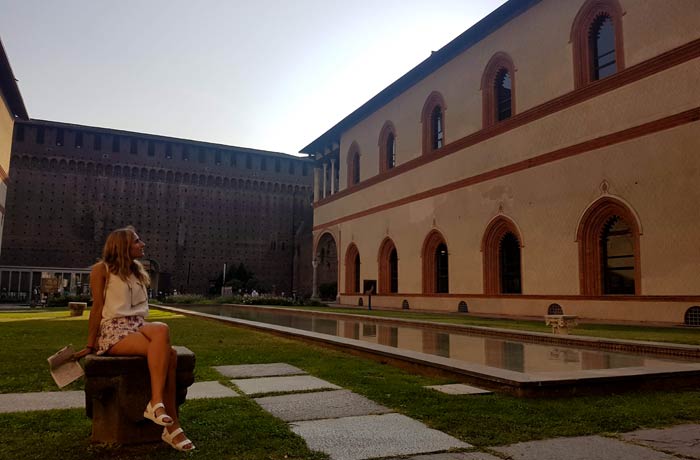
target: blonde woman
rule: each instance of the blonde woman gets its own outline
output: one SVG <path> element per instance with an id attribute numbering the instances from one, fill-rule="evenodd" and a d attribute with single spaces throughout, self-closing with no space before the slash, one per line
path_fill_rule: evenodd
<path id="1" fill-rule="evenodd" d="M 148 299 L 147 290 L 151 279 L 138 259 L 144 256 L 145 243 L 140 239 L 132 226 L 113 231 L 106 239 L 101 261 L 93 266 L 90 276 L 90 284 L 93 296 L 93 303 L 90 313 L 87 347 L 74 355 L 78 359 L 90 353 L 118 356 L 146 356 L 151 384 L 151 399 L 144 410 L 144 417 L 165 428 L 161 438 L 175 449 L 189 452 L 195 448 L 193 443 L 187 438 L 182 430 L 177 416 L 175 396 L 175 376 L 177 355 L 171 346 L 168 325 L 157 322 L 147 322 L 143 319 L 148 315 Z"/>

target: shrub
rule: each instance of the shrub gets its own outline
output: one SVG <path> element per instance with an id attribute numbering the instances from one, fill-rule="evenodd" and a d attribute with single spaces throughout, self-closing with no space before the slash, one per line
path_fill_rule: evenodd
<path id="1" fill-rule="evenodd" d="M 68 295 L 66 296 L 52 297 L 48 297 L 46 307 L 51 308 L 64 308 L 68 306 L 69 302 L 85 302 L 88 306 L 92 306 L 92 298 L 87 295 L 78 295 L 74 296 Z"/>

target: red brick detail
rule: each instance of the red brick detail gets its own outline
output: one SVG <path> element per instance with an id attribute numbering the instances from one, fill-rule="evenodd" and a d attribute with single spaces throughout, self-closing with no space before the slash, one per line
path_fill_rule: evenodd
<path id="1" fill-rule="evenodd" d="M 639 224 L 635 216 L 623 202 L 611 197 L 603 197 L 591 205 L 582 217 L 577 233 L 577 238 L 579 250 L 579 271 L 581 294 L 588 296 L 603 296 L 602 269 L 600 241 L 605 223 L 613 216 L 617 216 L 623 219 L 630 227 L 633 236 L 634 244 L 635 278 L 635 295 L 641 295 L 641 275 L 639 235 Z"/>
<path id="2" fill-rule="evenodd" d="M 500 284 L 500 262 L 499 251 L 501 241 L 507 233 L 511 233 L 516 236 L 521 248 L 522 246 L 522 238 L 515 224 L 509 219 L 503 216 L 499 216 L 493 219 L 487 228 L 482 239 L 481 248 L 483 255 L 483 272 L 484 294 L 489 295 L 495 295 L 500 294 L 502 290 Z"/>
<path id="3" fill-rule="evenodd" d="M 443 97 L 438 91 L 434 91 L 428 96 L 421 112 L 422 134 L 422 151 L 423 155 L 442 150 L 442 148 L 435 150 L 432 146 L 432 127 L 431 118 L 433 110 L 436 106 L 440 106 L 442 110 L 443 149 L 446 143 L 445 135 L 446 131 L 446 113 L 447 107 Z"/>
<path id="4" fill-rule="evenodd" d="M 511 57 L 507 53 L 501 52 L 497 52 L 489 61 L 482 76 L 481 84 L 482 98 L 482 111 L 483 127 L 485 128 L 497 123 L 497 102 L 495 87 L 497 76 L 501 70 L 507 70 L 511 79 L 511 112 L 513 117 L 516 113 L 515 96 L 515 68 Z"/>
<path id="5" fill-rule="evenodd" d="M 571 31 L 570 39 L 573 51 L 574 77 L 575 88 L 580 88 L 592 82 L 592 74 L 593 58 L 590 47 L 589 38 L 591 27 L 595 20 L 602 16 L 608 16 L 612 21 L 615 33 L 615 58 L 618 73 L 625 68 L 624 57 L 623 27 L 622 18 L 624 13 L 618 0 L 587 0 L 578 13 L 574 20 Z"/>
<path id="6" fill-rule="evenodd" d="M 422 255 L 422 294 L 435 294 L 437 289 L 436 282 L 436 276 L 435 253 L 439 244 L 447 244 L 443 236 L 439 231 L 434 229 L 428 235 L 424 241 L 421 253 Z"/>
<path id="7" fill-rule="evenodd" d="M 396 248 L 392 240 L 388 237 L 386 237 L 380 246 L 378 257 L 378 263 L 379 267 L 378 276 L 378 294 L 389 294 L 391 290 L 391 282 L 390 259 L 391 252 Z"/>
<path id="8" fill-rule="evenodd" d="M 356 259 L 359 254 L 359 251 L 357 247 L 354 243 L 351 243 L 348 248 L 346 252 L 345 263 L 345 292 L 351 294 L 356 294 L 359 292 L 355 290 L 356 282 L 357 282 L 355 274 L 356 268 Z"/>

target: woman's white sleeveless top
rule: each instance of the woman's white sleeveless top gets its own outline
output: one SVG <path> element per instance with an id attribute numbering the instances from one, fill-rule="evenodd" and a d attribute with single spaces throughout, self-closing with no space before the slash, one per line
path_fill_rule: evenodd
<path id="1" fill-rule="evenodd" d="M 102 321 L 109 320 L 117 317 L 134 316 L 140 316 L 144 317 L 148 316 L 149 309 L 147 292 L 145 286 L 141 284 L 133 274 L 125 281 L 115 274 L 109 272 L 105 293 L 104 304 L 102 314 Z"/>

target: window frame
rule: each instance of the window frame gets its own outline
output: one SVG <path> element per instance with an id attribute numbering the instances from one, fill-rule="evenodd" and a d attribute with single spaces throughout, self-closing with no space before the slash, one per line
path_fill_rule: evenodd
<path id="1" fill-rule="evenodd" d="M 523 239 L 521 233 L 516 225 L 512 220 L 505 216 L 500 215 L 491 220 L 487 226 L 482 239 L 481 248 L 483 256 L 483 289 L 485 295 L 522 295 L 523 291 Z M 507 234 L 512 234 L 518 241 L 520 252 L 520 272 L 519 276 L 520 280 L 520 293 L 504 293 L 502 283 L 501 250 L 501 243 Z"/>
<path id="2" fill-rule="evenodd" d="M 573 53 L 574 75 L 574 84 L 577 89 L 599 80 L 593 78 L 593 58 L 590 43 L 590 35 L 592 26 L 602 15 L 611 18 L 615 36 L 615 48 L 616 74 L 625 69 L 623 23 L 622 19 L 624 12 L 618 0 L 587 0 L 579 10 L 573 22 L 570 37 Z"/>
<path id="3" fill-rule="evenodd" d="M 515 67 L 512 59 L 506 52 L 498 52 L 493 55 L 488 62 L 482 75 L 481 85 L 482 97 L 482 124 L 484 128 L 506 121 L 516 115 L 516 88 Z M 511 113 L 509 117 L 502 120 L 498 119 L 499 105 L 497 86 L 499 77 L 504 70 L 509 74 L 511 81 L 511 93 L 510 97 Z"/>
<path id="4" fill-rule="evenodd" d="M 379 151 L 379 172 L 382 173 L 389 171 L 397 166 L 396 157 L 396 147 L 397 139 L 395 125 L 390 121 L 386 121 L 380 132 L 378 143 Z M 393 136 L 393 152 L 389 152 L 388 143 L 390 136 Z M 389 161 L 392 156 L 393 160 L 391 166 L 389 165 Z"/>
<path id="5" fill-rule="evenodd" d="M 421 112 L 422 136 L 422 155 L 429 154 L 440 150 L 446 146 L 446 116 L 447 106 L 442 95 L 438 91 L 434 91 L 428 96 Z M 435 135 L 433 127 L 433 114 L 436 107 L 441 107 L 442 141 L 442 146 L 434 149 L 433 142 Z"/>

